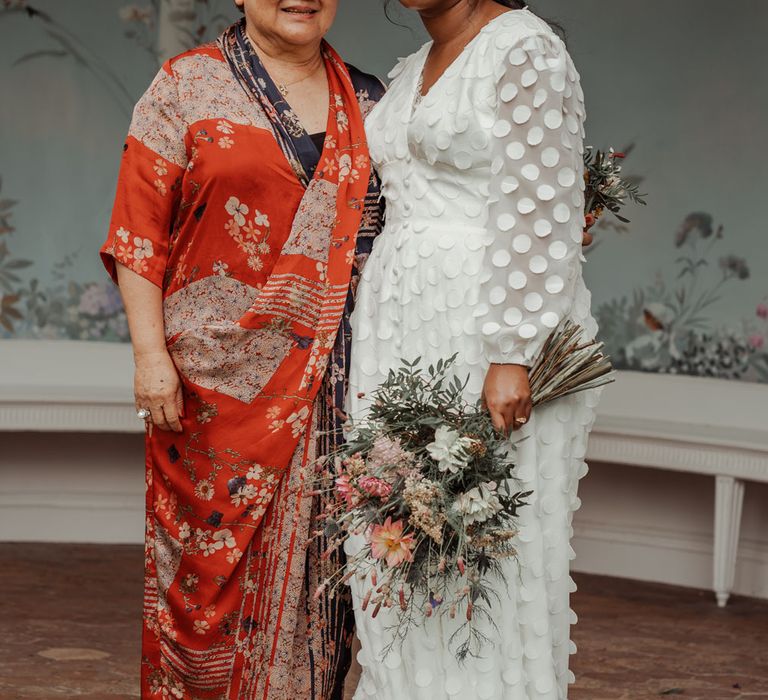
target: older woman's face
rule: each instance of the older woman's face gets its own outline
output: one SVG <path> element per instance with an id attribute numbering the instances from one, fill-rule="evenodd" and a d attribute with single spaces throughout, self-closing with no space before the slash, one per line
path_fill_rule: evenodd
<path id="1" fill-rule="evenodd" d="M 318 42 L 329 30 L 335 17 L 339 0 L 236 0 L 237 4 L 244 9 L 249 27 L 261 33 L 292 45 L 308 45 Z"/>

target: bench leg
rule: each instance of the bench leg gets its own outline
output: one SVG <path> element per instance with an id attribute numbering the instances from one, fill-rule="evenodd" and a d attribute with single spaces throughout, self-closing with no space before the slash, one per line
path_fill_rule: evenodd
<path id="1" fill-rule="evenodd" d="M 729 598 L 734 584 L 736 563 L 744 493 L 744 482 L 731 477 L 717 476 L 715 492 L 714 572 L 714 589 L 718 605 L 724 608 Z"/>

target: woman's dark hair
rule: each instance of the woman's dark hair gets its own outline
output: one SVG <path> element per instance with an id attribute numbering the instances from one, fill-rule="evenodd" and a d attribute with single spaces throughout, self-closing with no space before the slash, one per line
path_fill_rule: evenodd
<path id="1" fill-rule="evenodd" d="M 535 12 L 534 8 L 530 6 L 529 3 L 518 0 L 493 0 L 496 2 L 511 9 L 521 9 L 528 7 Z M 564 41 L 566 37 L 566 33 L 564 27 L 559 23 L 543 17 L 542 18 Z"/>
<path id="2" fill-rule="evenodd" d="M 521 0 L 493 0 L 497 3 L 514 10 L 519 10 L 528 7 L 533 10 L 530 6 L 530 4 Z M 566 35 L 564 27 L 560 24 L 554 21 L 543 18 L 542 19 L 547 22 L 558 35 L 564 40 Z M 385 12 L 389 20 L 393 21 L 389 15 L 389 10 L 392 0 L 385 0 Z"/>

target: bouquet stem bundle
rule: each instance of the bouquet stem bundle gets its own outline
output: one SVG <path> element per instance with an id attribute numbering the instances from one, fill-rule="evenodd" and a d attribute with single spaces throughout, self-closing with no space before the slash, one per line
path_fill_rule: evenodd
<path id="1" fill-rule="evenodd" d="M 583 341 L 583 328 L 570 321 L 566 321 L 548 337 L 535 363 L 528 372 L 533 405 L 540 405 L 564 396 L 577 392 L 600 387 L 613 381 L 613 369 L 609 357 L 603 353 L 604 344 L 594 340 Z"/>

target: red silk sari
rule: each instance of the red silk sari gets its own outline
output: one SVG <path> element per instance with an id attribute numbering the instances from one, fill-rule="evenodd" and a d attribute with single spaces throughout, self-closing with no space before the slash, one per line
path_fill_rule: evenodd
<path id="1" fill-rule="evenodd" d="M 308 590 L 324 576 L 311 545 L 313 501 L 307 494 L 316 452 L 318 414 L 333 418 L 333 400 L 315 401 L 319 391 L 332 395 L 335 380 L 327 368 L 342 339 L 336 336 L 348 304 L 352 268 L 361 263 L 357 229 L 371 227 L 377 216 L 377 197 L 369 191 L 370 168 L 361 115 L 379 97 L 355 91 L 347 68 L 329 46 L 322 48 L 331 92 L 325 146 L 312 176 L 302 161 L 305 134 L 285 103 L 276 108 L 253 64 L 237 24 L 218 41 L 168 61 L 137 105 L 123 156 L 110 231 L 101 256 L 114 279 L 117 261 L 163 288 L 166 343 L 180 374 L 184 392 L 183 434 L 155 430 L 146 440 L 146 565 L 141 697 L 232 700 L 330 698 L 339 692 L 339 647 L 349 639 L 327 634 L 334 614 L 332 601 L 314 601 Z M 251 85 L 245 85 L 237 71 L 250 72 Z"/>

